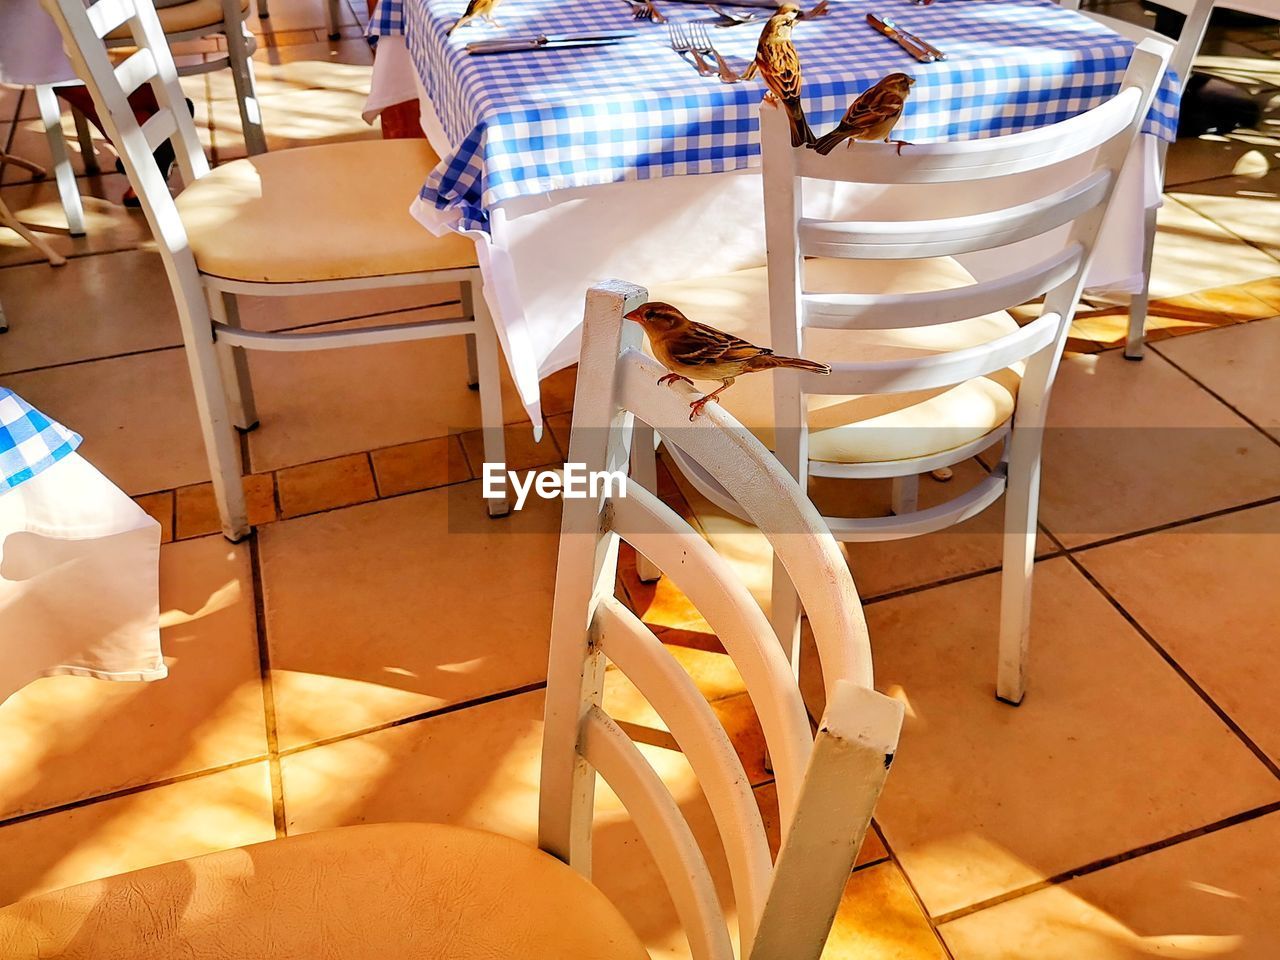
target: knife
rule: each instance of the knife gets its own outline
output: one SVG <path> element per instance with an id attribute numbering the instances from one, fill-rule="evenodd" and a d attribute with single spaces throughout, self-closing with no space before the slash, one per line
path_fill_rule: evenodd
<path id="1" fill-rule="evenodd" d="M 687 3 L 706 6 L 713 5 L 736 6 L 769 9 L 776 12 L 780 4 L 775 0 L 674 0 L 674 2 Z"/>
<path id="2" fill-rule="evenodd" d="M 932 62 L 936 59 L 933 54 L 929 52 L 917 43 L 913 43 L 874 14 L 868 13 L 866 17 L 867 23 L 882 34 L 898 43 L 902 48 L 920 62 L 927 63 Z"/>
<path id="3" fill-rule="evenodd" d="M 478 41 L 467 44 L 466 49 L 469 55 L 479 55 L 547 49 L 586 47 L 617 44 L 637 35 L 636 31 L 616 31 L 600 33 L 557 35 L 539 35 L 531 37 Z"/>
<path id="4" fill-rule="evenodd" d="M 888 18 L 884 18 L 883 22 L 887 27 L 896 31 L 917 44 L 927 52 L 933 56 L 935 60 L 942 61 L 947 60 L 947 55 L 924 39 L 899 27 L 894 21 Z"/>

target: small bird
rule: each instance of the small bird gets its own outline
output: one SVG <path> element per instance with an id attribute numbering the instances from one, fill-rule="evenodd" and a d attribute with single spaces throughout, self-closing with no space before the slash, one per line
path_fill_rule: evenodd
<path id="1" fill-rule="evenodd" d="M 671 372 L 659 379 L 659 385 L 682 380 L 691 384 L 695 380 L 719 380 L 722 385 L 712 392 L 691 403 L 690 422 L 694 419 L 741 375 L 781 367 L 792 368 L 825 375 L 831 372 L 829 365 L 809 360 L 775 355 L 772 351 L 688 318 L 677 308 L 666 302 L 647 302 L 626 316 L 644 329 L 656 358 Z"/>
<path id="2" fill-rule="evenodd" d="M 851 146 L 854 140 L 874 141 L 879 140 L 896 144 L 899 156 L 903 145 L 909 145 L 908 141 L 890 140 L 891 131 L 902 115 L 914 78 L 902 73 L 892 73 L 883 78 L 859 96 L 849 107 L 842 120 L 834 129 L 817 140 L 813 147 L 821 155 L 829 154 L 840 142 L 848 140 Z"/>
<path id="3" fill-rule="evenodd" d="M 770 17 L 761 32 L 755 57 L 741 79 L 750 80 L 758 70 L 769 89 L 769 97 L 781 102 L 787 112 L 791 131 L 791 142 L 793 147 L 814 143 L 815 139 L 803 112 L 800 95 L 802 79 L 800 58 L 791 38 L 793 26 L 803 15 L 800 6 L 787 2 L 778 7 L 777 13 Z"/>
<path id="4" fill-rule="evenodd" d="M 450 35 L 458 28 L 465 25 L 478 16 L 494 28 L 498 26 L 493 14 L 502 0 L 469 0 L 468 5 L 464 13 L 446 32 L 446 36 Z"/>

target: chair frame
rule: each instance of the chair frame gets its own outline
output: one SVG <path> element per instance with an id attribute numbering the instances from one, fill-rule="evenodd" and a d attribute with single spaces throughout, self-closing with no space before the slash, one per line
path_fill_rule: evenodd
<path id="1" fill-rule="evenodd" d="M 815 739 L 795 677 L 762 611 L 722 558 L 679 516 L 640 485 L 629 485 L 625 494 L 564 502 L 548 676 L 541 787 L 539 846 L 589 876 L 591 819 L 596 773 L 605 778 L 636 822 L 671 892 L 696 960 L 733 960 L 731 938 L 705 861 L 671 794 L 620 727 L 602 711 L 602 692 L 606 659 L 627 675 L 663 718 L 697 774 L 725 848 L 737 903 L 742 960 L 818 960 L 896 749 L 904 706 L 872 690 L 870 646 L 856 591 L 836 543 L 795 481 L 751 434 L 719 408 L 685 430 L 691 389 L 658 386 L 663 369 L 640 351 L 641 329 L 622 317 L 648 298 L 644 288 L 609 280 L 588 293 L 568 461 L 593 470 L 620 470 L 627 464 L 634 421 L 664 430 L 736 494 L 773 544 L 810 608 L 827 691 L 827 708 Z M 613 596 L 619 541 L 625 540 L 672 574 L 711 624 L 741 673 L 761 721 L 777 777 L 783 841 L 776 864 L 771 864 L 762 822 L 740 760 L 719 722 L 691 680 L 641 620 Z"/>
<path id="2" fill-rule="evenodd" d="M 211 170 L 185 103 L 174 62 L 154 7 L 143 0 L 99 0 L 86 9 L 80 0 L 43 0 L 59 27 L 76 71 L 87 84 L 102 119 L 137 190 L 174 292 L 224 536 L 237 542 L 250 532 L 241 477 L 239 446 L 233 426 L 248 431 L 258 424 L 245 350 L 291 351 L 336 348 L 463 335 L 468 338 L 469 384 L 479 386 L 486 461 L 505 461 L 497 338 L 482 290 L 479 266 L 384 276 L 297 283 L 244 282 L 201 274 L 190 249 L 177 206 L 150 153 L 164 140 L 172 140 L 184 184 L 192 184 Z M 463 316 L 454 320 L 437 320 L 336 331 L 279 334 L 244 330 L 240 326 L 235 297 L 241 294 L 269 297 L 332 293 L 386 287 L 453 282 L 461 283 Z M 102 37 L 127 22 L 137 51 L 113 68 Z M 140 126 L 128 104 L 128 95 L 144 83 L 152 83 L 161 110 Z M 510 508 L 506 497 L 487 500 L 490 516 L 504 516 Z"/>
<path id="3" fill-rule="evenodd" d="M 1194 62 L 1205 37 L 1214 5 L 1214 0 L 1159 0 L 1162 4 L 1185 14 L 1186 18 L 1179 36 L 1175 39 L 1126 21 L 1089 10 L 1080 10 L 1082 14 L 1112 29 L 1121 35 L 1135 42 L 1151 41 L 1169 46 L 1168 69 L 1176 75 L 1179 83 L 1179 94 L 1184 93 L 1190 80 Z M 1129 317 L 1124 354 L 1129 360 L 1141 360 L 1144 355 L 1144 336 L 1150 296 L 1150 285 L 1157 228 L 1158 206 L 1144 207 L 1142 276 L 1142 290 L 1129 296 Z M 1164 187 L 1168 145 L 1164 140 L 1156 143 L 1156 160 L 1161 193 Z M 1080 0 L 1059 0 L 1060 6 L 1070 9 L 1080 9 Z"/>
<path id="4" fill-rule="evenodd" d="M 1024 699 L 1043 431 L 1049 395 L 1084 283 L 1097 234 L 1124 161 L 1149 109 L 1165 67 L 1167 45 L 1145 41 L 1136 49 L 1118 97 L 1087 113 L 1061 123 L 1005 137 L 915 145 L 900 156 L 892 145 L 868 143 L 827 156 L 791 147 L 783 111 L 767 101 L 760 108 L 772 349 L 783 355 L 806 356 L 806 328 L 892 330 L 972 319 L 1046 295 L 1040 317 L 1012 332 L 975 347 L 905 359 L 835 363 L 829 377 L 787 369 L 774 371 L 775 455 L 805 489 L 810 475 L 846 479 L 893 478 L 893 515 L 885 518 L 823 518 L 837 540 L 848 542 L 900 539 L 937 531 L 969 519 L 1005 495 L 1001 619 L 996 694 L 1011 705 Z M 1013 417 L 979 438 L 945 451 L 915 459 L 846 464 L 810 460 L 805 396 L 901 393 L 956 385 L 1024 361 Z M 972 181 L 1040 169 L 1096 151 L 1094 169 L 1075 183 L 1028 202 L 968 216 L 928 221 L 831 222 L 802 217 L 804 179 L 898 185 Z M 1061 228 L 1070 230 L 1062 250 L 1027 268 L 958 289 L 910 294 L 816 294 L 804 292 L 804 257 L 904 260 L 969 253 L 1028 239 Z M 975 486 L 937 507 L 918 509 L 918 475 L 966 460 L 1001 442 L 1001 461 Z M 795 661 L 799 656 L 800 600 L 775 557 L 771 616 L 780 641 Z M 727 512 L 742 516 L 739 504 L 675 447 L 670 454 L 700 492 Z M 651 443 L 637 443 L 642 481 L 652 482 Z M 655 571 L 647 564 L 639 573 L 650 580 Z"/>

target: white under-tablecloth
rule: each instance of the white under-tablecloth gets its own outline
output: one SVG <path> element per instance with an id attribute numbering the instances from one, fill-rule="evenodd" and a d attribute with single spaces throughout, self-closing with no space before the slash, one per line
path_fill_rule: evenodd
<path id="1" fill-rule="evenodd" d="M 75 79 L 76 75 L 63 50 L 61 35 L 53 21 L 43 10 L 38 0 L 0 0 L 0 83 L 19 85 L 31 85 L 64 82 Z"/>
<path id="2" fill-rule="evenodd" d="M 160 649 L 158 584 L 160 525 L 81 456 L 72 452 L 0 497 L 0 702 L 32 680 L 48 675 L 67 674 L 131 681 L 162 679 L 167 673 Z"/>
<path id="3" fill-rule="evenodd" d="M 715 275 L 765 263 L 761 172 L 752 170 L 632 181 L 563 190 L 505 201 L 493 208 L 489 234 L 474 231 L 489 302 L 517 388 L 534 424 L 542 422 L 538 380 L 577 361 L 585 289 L 600 278 L 617 277 L 648 285 L 679 279 Z M 1141 290 L 1144 208 L 1160 205 L 1157 138 L 1144 134 L 1127 166 L 1102 233 L 1088 285 L 1093 292 L 1128 293 Z M 806 214 L 818 217 L 935 217 L 962 214 L 981 207 L 984 195 L 949 185 L 932 188 L 891 188 L 816 183 L 806 188 Z M 448 140 L 399 36 L 383 36 L 379 42 L 366 118 L 392 103 L 402 101 L 410 87 L 418 92 L 423 128 L 437 153 L 447 157 L 458 147 Z M 1062 241 L 1063 231 L 1006 250 L 960 258 L 977 277 L 1008 271 L 1011 256 L 1030 264 Z M 455 217 L 416 198 L 412 213 L 436 234 L 454 229 Z M 1002 200 L 1011 200 L 1020 186 L 1016 177 L 985 185 L 985 189 L 999 189 Z M 1057 172 L 1064 185 L 1077 177 L 1066 167 Z M 1035 175 L 1036 189 L 1044 189 L 1044 174 Z"/>

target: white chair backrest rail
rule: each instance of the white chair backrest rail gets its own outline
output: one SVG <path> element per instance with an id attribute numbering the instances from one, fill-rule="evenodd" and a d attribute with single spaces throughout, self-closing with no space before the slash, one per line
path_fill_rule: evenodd
<path id="1" fill-rule="evenodd" d="M 594 774 L 602 774 L 632 815 L 664 874 L 697 960 L 732 960 L 731 938 L 705 860 L 669 791 L 618 725 L 601 708 L 605 661 L 622 670 L 659 713 L 688 758 L 709 802 L 729 864 L 744 959 L 818 958 L 896 747 L 903 706 L 872 690 L 870 650 L 859 602 L 846 564 L 817 512 L 764 446 L 718 408 L 691 426 L 687 422 L 691 390 L 656 385 L 665 370 L 639 352 L 641 329 L 622 318 L 646 299 L 646 290 L 614 281 L 594 288 L 588 296 L 569 460 L 590 470 L 626 469 L 633 417 L 662 430 L 731 490 L 770 539 L 811 612 L 829 701 L 815 739 L 792 668 L 758 605 L 724 560 L 676 513 L 639 485 L 564 504 L 549 665 L 541 795 L 540 846 L 588 874 Z M 740 672 L 763 728 L 777 779 L 783 846 L 773 865 L 750 783 L 725 732 L 692 681 L 641 620 L 613 596 L 619 540 L 625 540 L 667 572 L 707 618 Z"/>

